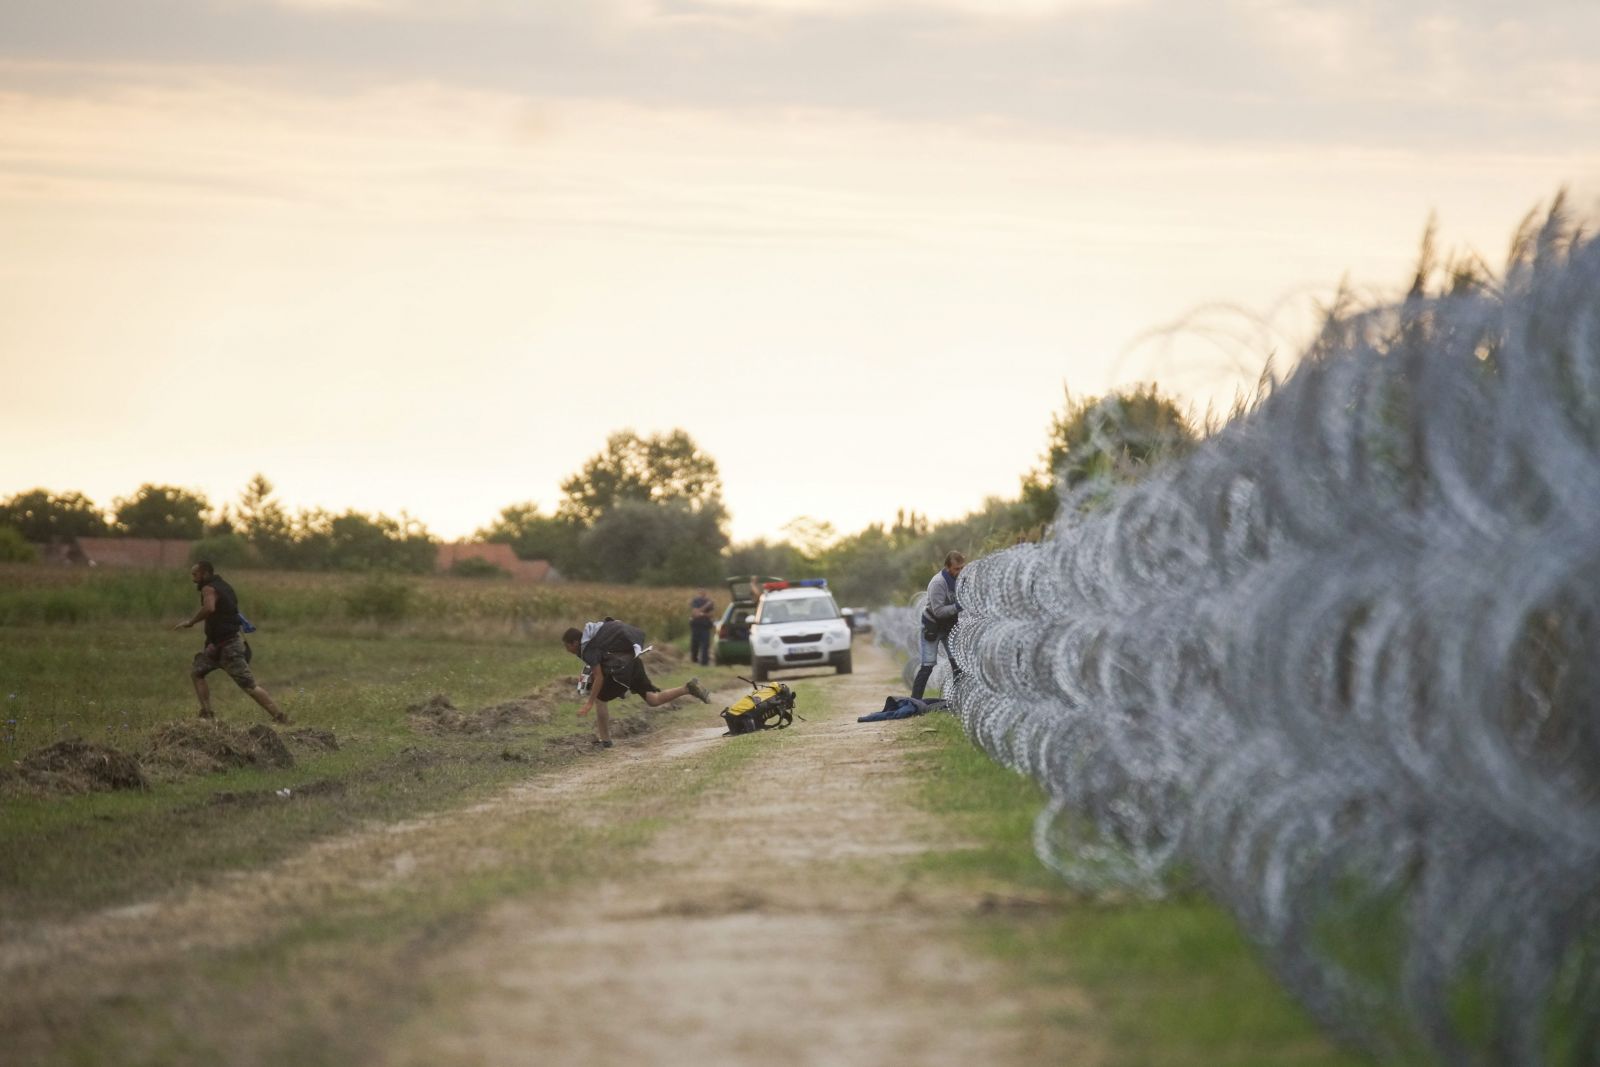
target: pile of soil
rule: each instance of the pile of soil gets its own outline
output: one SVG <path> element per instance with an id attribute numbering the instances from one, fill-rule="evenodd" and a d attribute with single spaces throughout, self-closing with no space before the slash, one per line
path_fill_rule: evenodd
<path id="1" fill-rule="evenodd" d="M 421 732 L 433 734 L 475 734 L 491 732 L 513 725 L 541 725 L 550 722 L 555 708 L 560 701 L 573 699 L 579 676 L 571 675 L 553 679 L 524 697 L 483 708 L 473 712 L 464 712 L 456 708 L 444 693 L 436 694 L 424 702 L 408 707 L 413 727 Z"/>
<path id="2" fill-rule="evenodd" d="M 641 735 L 654 729 L 654 724 L 643 713 L 624 716 L 613 715 L 610 722 L 610 729 L 613 740 L 624 739 Z M 596 751 L 593 732 L 579 732 L 548 739 L 545 744 L 549 747 L 580 752 Z"/>
<path id="3" fill-rule="evenodd" d="M 160 728 L 153 737 L 144 761 L 174 777 L 187 777 L 215 773 L 234 768 L 256 766 L 292 767 L 295 760 L 280 736 L 269 726 L 259 723 L 243 731 L 216 720 L 188 719 L 172 722 Z"/>
<path id="4" fill-rule="evenodd" d="M 149 787 L 141 763 L 131 755 L 116 749 L 73 738 L 58 742 L 30 753 L 17 763 L 16 768 L 2 779 L 3 783 L 33 793 L 73 794 Z"/>

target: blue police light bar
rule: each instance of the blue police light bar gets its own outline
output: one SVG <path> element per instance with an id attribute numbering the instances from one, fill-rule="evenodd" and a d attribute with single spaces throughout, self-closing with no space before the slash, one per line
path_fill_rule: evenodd
<path id="1" fill-rule="evenodd" d="M 824 578 L 801 579 L 790 583 L 795 586 L 815 588 L 827 588 L 827 582 Z"/>

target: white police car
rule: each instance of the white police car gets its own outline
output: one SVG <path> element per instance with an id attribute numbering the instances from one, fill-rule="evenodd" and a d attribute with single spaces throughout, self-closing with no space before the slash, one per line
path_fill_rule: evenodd
<path id="1" fill-rule="evenodd" d="M 765 681 L 772 670 L 832 665 L 840 675 L 852 672 L 851 632 L 823 579 L 766 582 L 751 626 L 752 674 L 755 681 Z"/>

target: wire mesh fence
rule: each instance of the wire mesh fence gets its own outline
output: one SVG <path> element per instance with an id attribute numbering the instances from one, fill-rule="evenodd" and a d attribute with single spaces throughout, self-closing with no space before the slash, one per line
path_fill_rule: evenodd
<path id="1" fill-rule="evenodd" d="M 1222 902 L 1263 949 L 1277 974 L 1329 1029 L 1386 1057 L 1455 1063 L 1600 1064 L 1600 330 L 1600 241 L 1577 236 L 1556 215 L 1525 237 L 1503 278 L 1369 310 L 1337 312 L 1285 382 L 1192 453 L 1132 485 L 1066 488 L 1051 535 L 971 562 L 960 577 L 953 649 L 963 674 L 935 673 L 971 738 L 998 760 L 1038 780 L 1050 798 L 1035 827 L 1039 856 L 1075 886 L 1159 893 L 1196 881 Z M 920 605 L 879 611 L 881 639 L 915 651 Z"/>

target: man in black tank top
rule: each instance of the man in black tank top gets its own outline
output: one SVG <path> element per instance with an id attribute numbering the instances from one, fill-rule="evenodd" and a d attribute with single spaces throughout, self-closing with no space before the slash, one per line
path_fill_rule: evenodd
<path id="1" fill-rule="evenodd" d="M 217 575 L 212 562 L 201 560 L 191 568 L 191 576 L 201 597 L 201 606 L 193 617 L 176 625 L 174 629 L 190 628 L 197 622 L 204 622 L 205 647 L 193 660 L 191 678 L 201 706 L 199 714 L 202 719 L 213 719 L 209 689 L 205 676 L 213 670 L 222 669 L 278 723 L 288 723 L 288 717 L 276 705 L 266 690 L 257 684 L 250 669 L 248 648 L 242 637 L 242 624 L 237 596 L 231 586 Z"/>

